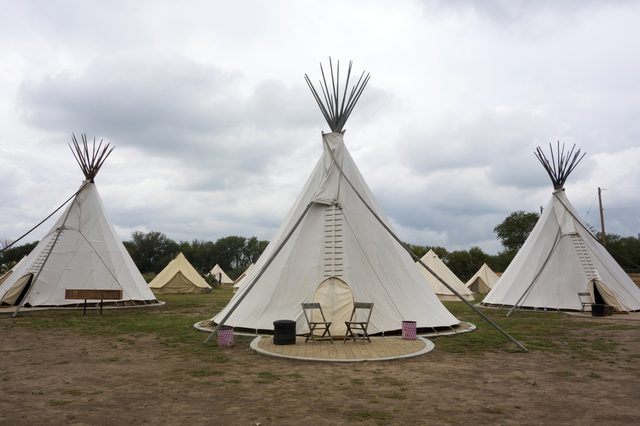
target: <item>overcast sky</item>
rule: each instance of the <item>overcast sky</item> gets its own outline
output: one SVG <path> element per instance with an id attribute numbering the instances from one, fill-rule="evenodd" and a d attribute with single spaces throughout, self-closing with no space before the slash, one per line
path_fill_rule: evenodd
<path id="1" fill-rule="evenodd" d="M 403 240 L 420 245 L 441 245 L 451 250 L 478 246 L 493 254 L 501 249 L 492 228 L 515 210 L 536 211 L 549 200 L 553 185 L 533 154 L 535 147 L 557 141 L 577 145 L 588 154 L 566 183 L 567 196 L 589 224 L 599 228 L 597 187 L 603 187 L 607 231 L 627 236 L 640 234 L 640 1 L 326 1 L 0 1 L 0 239 L 15 239 L 72 195 L 84 178 L 67 146 L 72 132 L 106 140 L 117 147 L 95 180 L 108 213 L 121 238 L 129 239 L 132 231 L 161 231 L 176 240 L 215 239 L 233 234 L 271 239 L 322 152 L 321 131 L 329 131 L 303 79 L 305 72 L 318 81 L 320 61 L 353 59 L 355 72 L 370 71 L 371 80 L 346 127 L 345 142 L 380 205 Z M 52 224 L 48 224 L 28 240 L 38 239 Z"/>

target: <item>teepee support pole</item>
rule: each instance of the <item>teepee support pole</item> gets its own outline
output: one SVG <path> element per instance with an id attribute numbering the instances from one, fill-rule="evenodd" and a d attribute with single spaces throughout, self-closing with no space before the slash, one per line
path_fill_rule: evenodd
<path id="1" fill-rule="evenodd" d="M 219 329 L 227 320 L 244 299 L 254 286 L 265 271 L 276 257 L 295 231 L 309 210 L 313 203 L 310 202 L 306 207 L 297 220 L 284 239 L 265 263 L 258 273 L 248 285 L 236 302 L 229 310 L 219 323 L 215 327 L 205 340 L 205 344 L 209 342 L 213 336 L 213 335 L 217 333 Z"/>
<path id="2" fill-rule="evenodd" d="M 520 297 L 507 313 L 505 316 L 510 316 L 514 310 L 518 308 L 531 291 L 536 283 L 539 277 L 544 270 L 553 253 L 554 253 L 562 235 L 559 229 L 554 243 L 545 260 L 540 268 L 529 286 L 528 286 Z"/>
<path id="3" fill-rule="evenodd" d="M 326 141 L 323 134 L 323 142 L 331 157 L 333 162 L 340 172 L 342 176 L 358 197 L 381 225 L 408 253 L 447 288 L 469 307 L 479 315 L 487 322 L 525 352 L 529 350 L 520 342 L 513 337 L 478 309 L 470 303 L 460 294 L 443 280 L 435 271 L 430 268 L 423 262 L 410 250 L 406 246 L 369 205 L 342 170 L 342 166 L 338 163 L 333 152 Z"/>
<path id="4" fill-rule="evenodd" d="M 33 278 L 29 287 L 27 291 L 20 302 L 15 311 L 12 315 L 12 318 L 15 318 L 26 301 L 29 295 L 36 283 L 53 250 L 58 241 L 61 234 L 64 229 L 67 220 L 70 213 L 71 209 L 69 209 L 66 214 L 64 219 L 61 225 L 58 229 L 54 240 L 50 248 L 37 273 Z M 75 195 L 77 196 L 87 183 L 85 182 L 81 188 L 77 191 Z"/>

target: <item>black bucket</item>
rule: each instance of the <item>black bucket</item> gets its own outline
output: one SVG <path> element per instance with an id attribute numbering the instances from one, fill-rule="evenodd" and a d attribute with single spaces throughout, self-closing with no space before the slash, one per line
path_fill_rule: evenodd
<path id="1" fill-rule="evenodd" d="M 273 344 L 276 345 L 288 345 L 296 343 L 296 322 L 291 320 L 277 320 L 273 322 L 274 327 Z"/>

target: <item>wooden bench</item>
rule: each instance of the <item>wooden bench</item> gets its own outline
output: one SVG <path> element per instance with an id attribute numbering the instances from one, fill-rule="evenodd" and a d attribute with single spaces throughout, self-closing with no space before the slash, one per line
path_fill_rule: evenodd
<path id="1" fill-rule="evenodd" d="M 84 306 L 83 315 L 86 315 L 87 300 L 100 300 L 100 314 L 102 316 L 103 300 L 118 300 L 122 299 L 122 289 L 113 290 L 115 289 L 65 289 L 65 299 L 76 300 L 84 300 Z"/>

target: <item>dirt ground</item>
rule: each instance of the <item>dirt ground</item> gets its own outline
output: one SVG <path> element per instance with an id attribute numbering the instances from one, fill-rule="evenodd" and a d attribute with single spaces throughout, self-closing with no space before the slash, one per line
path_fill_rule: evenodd
<path id="1" fill-rule="evenodd" d="M 155 336 L 95 337 L 75 334 L 69 330 L 52 331 L 13 327 L 0 334 L 0 424 L 15 425 L 59 424 L 71 425 L 92 424 L 251 425 L 346 424 L 590 424 L 625 425 L 640 424 L 640 328 L 610 331 L 610 337 L 620 344 L 614 354 L 596 360 L 578 361 L 568 354 L 489 352 L 478 355 L 448 353 L 438 350 L 438 338 L 433 352 L 411 359 L 392 361 L 344 364 L 318 363 L 271 358 L 252 352 L 246 339 L 225 350 L 228 362 L 211 364 L 164 345 Z"/>

